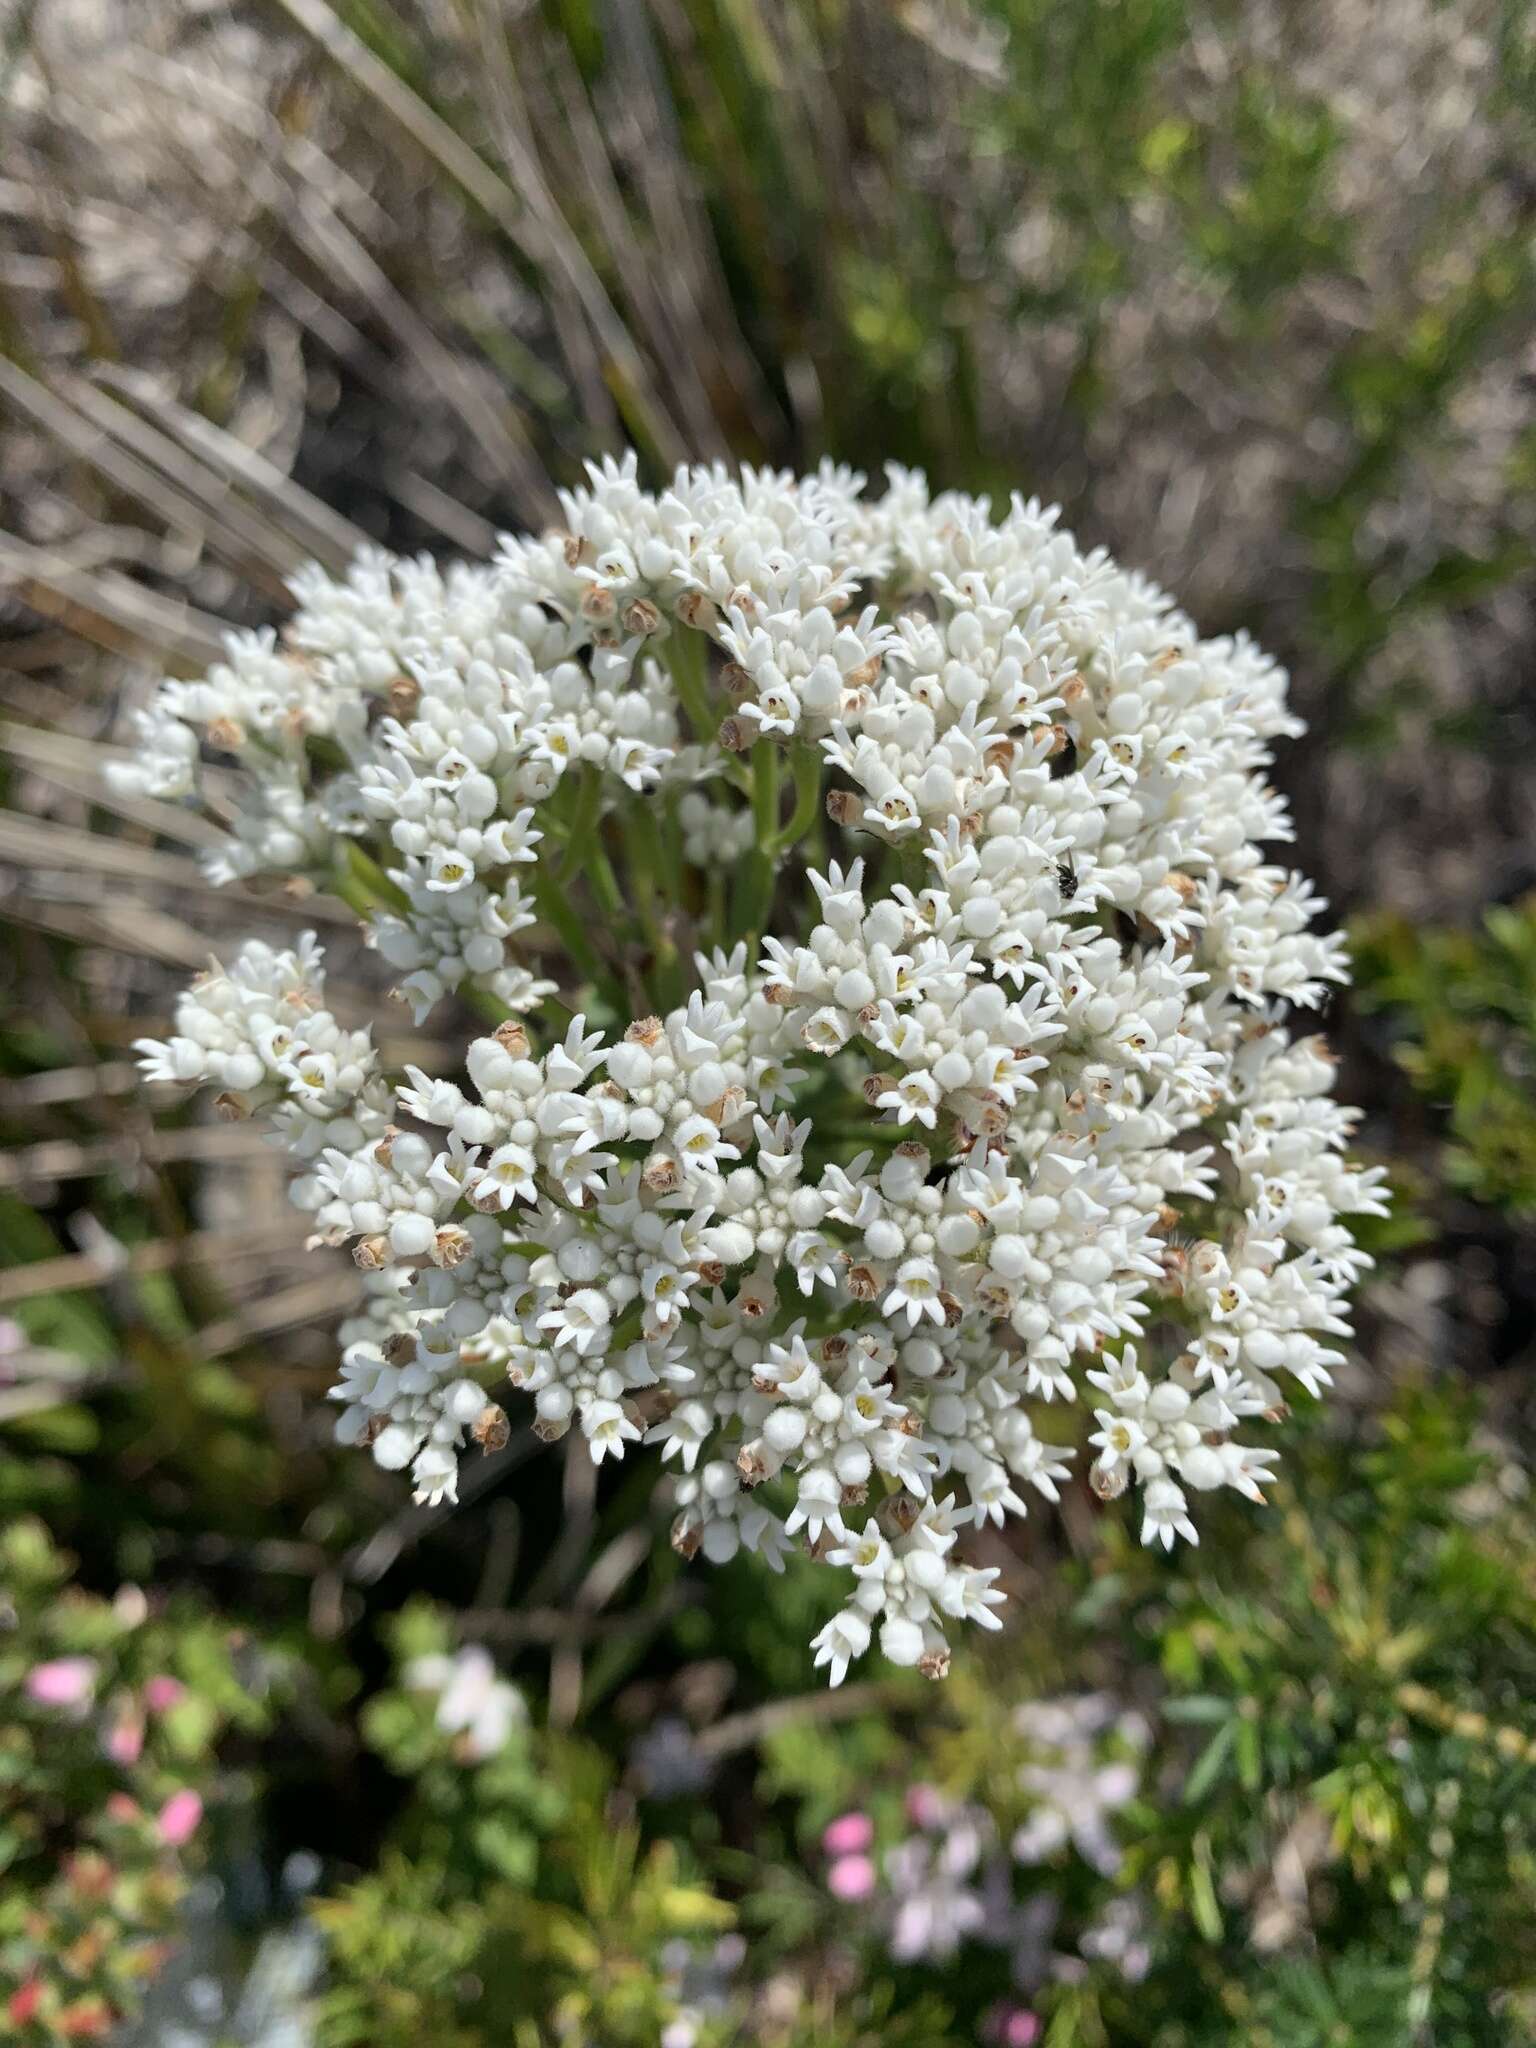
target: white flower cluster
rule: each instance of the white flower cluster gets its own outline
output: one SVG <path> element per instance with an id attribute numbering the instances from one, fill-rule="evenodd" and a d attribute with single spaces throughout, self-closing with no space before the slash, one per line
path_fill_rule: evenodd
<path id="1" fill-rule="evenodd" d="M 684 470 L 653 496 L 628 462 L 605 464 L 564 501 L 565 531 L 511 540 L 483 567 L 364 558 L 341 583 L 310 571 L 286 632 L 232 638 L 227 662 L 201 683 L 168 683 L 141 720 L 125 786 L 213 800 L 231 827 L 214 870 L 336 891 L 356 907 L 418 1017 L 451 991 L 500 1022 L 469 1044 L 463 1075 L 383 1074 L 369 1040 L 326 1011 L 318 955 L 250 946 L 186 994 L 171 1041 L 143 1047 L 152 1078 L 216 1083 L 226 1115 L 268 1114 L 301 1164 L 296 1197 L 370 1276 L 367 1309 L 344 1330 L 338 1435 L 413 1475 L 419 1500 L 452 1499 L 464 1440 L 504 1440 L 493 1376 L 524 1389 L 543 1438 L 577 1431 L 596 1461 L 650 1442 L 674 1468 L 677 1548 L 723 1561 L 745 1545 L 776 1568 L 794 1538 L 848 1577 L 849 1601 L 813 1644 L 835 1683 L 876 1637 L 888 1658 L 942 1674 L 951 1621 L 997 1625 L 997 1570 L 964 1562 L 964 1532 L 1056 1497 L 1072 1454 L 1035 1433 L 1042 1407 L 1085 1398 L 1097 1415 L 1091 1483 L 1104 1499 L 1141 1484 L 1146 1542 L 1195 1537 L 1190 1495 L 1227 1486 L 1256 1499 L 1271 1456 L 1248 1432 L 1283 1409 L 1282 1379 L 1325 1385 L 1361 1255 L 1342 1218 L 1381 1212 L 1380 1175 L 1349 1166 L 1327 1049 L 1286 1022 L 1345 976 L 1339 939 L 1309 929 L 1317 899 L 1259 846 L 1289 836 L 1284 805 L 1264 780 L 1270 739 L 1292 732 L 1281 671 L 1244 638 L 1203 640 L 1163 593 L 1075 543 L 1038 504 L 939 496 L 899 469 L 874 501 L 854 476 Z"/>

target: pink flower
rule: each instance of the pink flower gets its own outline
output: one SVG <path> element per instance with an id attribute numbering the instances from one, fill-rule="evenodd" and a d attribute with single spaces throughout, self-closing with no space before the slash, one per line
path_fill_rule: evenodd
<path id="1" fill-rule="evenodd" d="M 43 1984 L 40 1978 L 32 1977 L 13 1993 L 7 2005 L 7 2016 L 14 2025 L 21 2026 L 32 2020 L 41 2005 L 43 1993 Z"/>
<path id="2" fill-rule="evenodd" d="M 97 1667 L 93 1659 L 81 1656 L 59 1658 L 34 1667 L 26 1676 L 26 1690 L 31 1698 L 44 1705 L 68 1708 L 82 1706 L 89 1698 L 94 1686 Z"/>
<path id="3" fill-rule="evenodd" d="M 149 1679 L 144 1688 L 144 1698 L 146 1706 L 152 1712 L 164 1712 L 175 1706 L 185 1695 L 186 1689 L 181 1681 L 170 1675 L 160 1674 Z"/>
<path id="4" fill-rule="evenodd" d="M 1041 2025 L 1038 2015 L 1026 2008 L 1005 2003 L 992 2007 L 983 2024 L 984 2038 L 998 2048 L 1031 2048 L 1039 2037 Z"/>
<path id="5" fill-rule="evenodd" d="M 948 1803 L 941 1792 L 933 1785 L 921 1782 L 910 1786 L 905 1797 L 905 1808 L 909 1819 L 920 1828 L 933 1829 L 941 1824 L 948 1810 Z"/>
<path id="6" fill-rule="evenodd" d="M 197 1793 L 187 1787 L 170 1796 L 159 1813 L 157 1827 L 161 1841 L 169 1846 L 180 1847 L 190 1840 L 200 1823 L 203 1815 L 203 1802 Z"/>
<path id="7" fill-rule="evenodd" d="M 130 1705 L 119 1713 L 106 1733 L 104 1744 L 107 1755 L 120 1765 L 129 1766 L 138 1761 L 143 1749 L 145 1730 L 143 1716 Z"/>
<path id="8" fill-rule="evenodd" d="M 828 1888 L 834 1897 L 845 1902 L 854 1902 L 868 1898 L 875 1890 L 877 1873 L 873 1861 L 865 1854 L 849 1854 L 838 1857 L 830 1866 L 827 1877 Z"/>
<path id="9" fill-rule="evenodd" d="M 827 1825 L 821 1839 L 822 1849 L 827 1856 L 834 1858 L 852 1855 L 860 1855 L 868 1851 L 874 1840 L 873 1823 L 868 1815 L 858 1811 L 850 1811 L 836 1818 Z"/>

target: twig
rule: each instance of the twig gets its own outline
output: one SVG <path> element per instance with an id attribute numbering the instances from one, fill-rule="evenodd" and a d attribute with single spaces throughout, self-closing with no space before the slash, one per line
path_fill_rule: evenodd
<path id="1" fill-rule="evenodd" d="M 725 1719 L 704 1730 L 697 1739 L 696 1749 L 709 1756 L 720 1756 L 754 1746 L 788 1726 L 807 1721 L 823 1723 L 843 1720 L 900 1701 L 910 1690 L 902 1681 L 874 1681 L 771 1702 Z"/>

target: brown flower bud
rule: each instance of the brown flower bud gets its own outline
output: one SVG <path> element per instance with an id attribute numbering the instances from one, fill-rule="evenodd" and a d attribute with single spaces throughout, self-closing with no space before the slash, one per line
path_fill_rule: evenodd
<path id="1" fill-rule="evenodd" d="M 420 703 L 421 685 L 411 676 L 400 674 L 391 681 L 386 692 L 386 703 L 391 713 L 403 723 L 413 717 Z"/>
<path id="2" fill-rule="evenodd" d="M 532 1429 L 535 1436 L 545 1443 L 553 1443 L 562 1439 L 570 1430 L 570 1418 L 537 1416 L 533 1422 Z"/>
<path id="3" fill-rule="evenodd" d="M 390 1333 L 381 1346 L 383 1358 L 392 1366 L 399 1367 L 411 1363 L 416 1355 L 418 1340 L 413 1331 L 401 1330 Z"/>
<path id="4" fill-rule="evenodd" d="M 833 789 L 828 791 L 825 801 L 826 814 L 833 823 L 850 828 L 856 825 L 862 816 L 864 805 L 859 795 L 852 791 Z"/>
<path id="5" fill-rule="evenodd" d="M 684 1514 L 677 1517 L 672 1527 L 670 1541 L 672 1549 L 686 1561 L 692 1561 L 698 1554 L 702 1541 L 702 1529 Z"/>
<path id="6" fill-rule="evenodd" d="M 530 1042 L 527 1030 L 521 1022 L 516 1019 L 509 1018 L 497 1025 L 492 1035 L 495 1041 L 515 1059 L 525 1058 L 530 1050 Z"/>
<path id="7" fill-rule="evenodd" d="M 596 624 L 606 624 L 614 618 L 618 604 L 612 590 L 603 585 L 594 583 L 584 589 L 579 602 L 582 615 L 589 621 Z"/>
<path id="8" fill-rule="evenodd" d="M 727 752 L 744 753 L 752 747 L 756 735 L 747 723 L 734 717 L 729 717 L 721 723 L 716 736 L 718 745 Z"/>
<path id="9" fill-rule="evenodd" d="M 472 1426 L 473 1438 L 487 1454 L 499 1451 L 506 1446 L 510 1438 L 510 1425 L 504 1410 L 497 1404 L 489 1403 Z"/>
<path id="10" fill-rule="evenodd" d="M 1091 1467 L 1088 1474 L 1090 1488 L 1101 1501 L 1111 1501 L 1121 1496 L 1126 1490 L 1128 1483 L 1128 1470 L 1123 1466 L 1108 1466 L 1097 1460 Z"/>
<path id="11" fill-rule="evenodd" d="M 380 1234 L 363 1237 L 354 1247 L 352 1256 L 356 1265 L 362 1270 L 369 1271 L 379 1270 L 389 1263 L 389 1246 L 387 1237 Z"/>
<path id="12" fill-rule="evenodd" d="M 1162 1272 L 1159 1291 L 1168 1298 L 1179 1299 L 1186 1293 L 1189 1273 L 1189 1258 L 1183 1248 L 1176 1244 L 1168 1244 L 1163 1247 L 1160 1257 Z"/>
<path id="13" fill-rule="evenodd" d="M 640 637 L 652 636 L 660 629 L 662 622 L 661 612 L 651 600 L 644 598 L 637 598 L 624 608 L 621 621 L 626 633 Z"/>
<path id="14" fill-rule="evenodd" d="M 745 1092 L 740 1086 L 732 1086 L 704 1108 L 701 1114 L 723 1129 L 736 1122 L 746 1113 L 747 1099 Z"/>
<path id="15" fill-rule="evenodd" d="M 862 1263 L 850 1266 L 845 1277 L 845 1284 L 851 1297 L 859 1301 L 873 1301 L 881 1288 L 879 1278 L 872 1266 Z"/>
<path id="16" fill-rule="evenodd" d="M 921 1511 L 922 1503 L 908 1492 L 903 1491 L 888 1498 L 881 1510 L 882 1516 L 895 1533 L 908 1534 L 916 1522 Z"/>
<path id="17" fill-rule="evenodd" d="M 712 600 L 703 592 L 690 590 L 683 593 L 676 602 L 675 611 L 680 622 L 689 628 L 711 633 L 718 622 L 718 609 Z"/>
<path id="18" fill-rule="evenodd" d="M 252 1113 L 251 1105 L 241 1096 L 231 1091 L 224 1091 L 214 1098 L 214 1110 L 219 1119 L 226 1122 L 239 1122 L 248 1119 Z"/>
<path id="19" fill-rule="evenodd" d="M 951 1661 L 951 1655 L 947 1647 L 929 1649 L 923 1653 L 919 1660 L 917 1668 L 924 1677 L 936 1681 L 948 1677 Z"/>
<path id="20" fill-rule="evenodd" d="M 975 1120 L 978 1134 L 989 1137 L 1000 1136 L 1006 1129 L 1009 1118 L 1008 1108 L 997 1096 L 990 1094 L 982 1098 L 980 1114 Z"/>
<path id="21" fill-rule="evenodd" d="M 675 1159 L 658 1152 L 648 1158 L 642 1171 L 642 1182 L 647 1189 L 659 1195 L 671 1194 L 681 1183 L 681 1172 Z"/>
<path id="22" fill-rule="evenodd" d="M 468 1233 L 461 1226 L 450 1224 L 440 1229 L 436 1234 L 431 1254 L 432 1262 L 441 1268 L 452 1269 L 463 1263 L 472 1254 L 473 1242 Z"/>
<path id="23" fill-rule="evenodd" d="M 235 719 L 226 716 L 213 719 L 206 728 L 205 737 L 211 747 L 224 752 L 237 752 L 245 743 L 247 735 L 242 725 Z"/>

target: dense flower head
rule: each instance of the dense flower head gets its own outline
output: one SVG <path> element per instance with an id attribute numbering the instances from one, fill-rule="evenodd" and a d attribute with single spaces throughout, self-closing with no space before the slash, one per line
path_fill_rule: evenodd
<path id="1" fill-rule="evenodd" d="M 141 1046 L 150 1078 L 217 1086 L 224 1115 L 267 1117 L 291 1150 L 319 1244 L 351 1247 L 368 1295 L 343 1332 L 337 1436 L 412 1476 L 419 1501 L 453 1500 L 465 1446 L 506 1441 L 499 1386 L 522 1389 L 541 1438 L 575 1433 L 598 1463 L 654 1445 L 676 1498 L 675 1547 L 720 1562 L 747 1547 L 776 1570 L 796 1542 L 845 1577 L 847 1602 L 812 1645 L 835 1684 L 868 1648 L 941 1676 L 955 1621 L 998 1627 L 997 1569 L 968 1562 L 969 1533 L 1055 1499 L 1072 1471 L 1071 1406 L 1089 1411 L 1090 1485 L 1106 1501 L 1137 1484 L 1146 1543 L 1196 1540 L 1193 1497 L 1227 1486 L 1257 1501 L 1274 1454 L 1253 1433 L 1282 1414 L 1286 1379 L 1325 1386 L 1364 1258 L 1343 1219 L 1381 1212 L 1380 1174 L 1350 1165 L 1327 1045 L 1291 1023 L 1346 975 L 1340 939 L 1311 928 L 1321 903 L 1262 847 L 1290 836 L 1285 805 L 1265 780 L 1271 740 L 1295 733 L 1281 669 L 1242 636 L 1203 639 L 1163 592 L 1063 533 L 1051 509 L 944 494 L 896 467 L 875 499 L 856 475 L 684 469 L 653 495 L 630 460 L 605 463 L 563 501 L 564 530 L 512 539 L 482 566 L 364 556 L 341 581 L 308 570 L 284 632 L 238 635 L 206 680 L 167 682 L 144 713 L 122 785 L 163 798 L 211 799 L 227 828 L 212 871 L 337 892 L 356 908 L 417 1022 L 452 995 L 489 1020 L 455 1072 L 385 1069 L 371 1038 L 328 1010 L 319 948 L 249 945 L 186 992 L 170 1039 Z"/>

